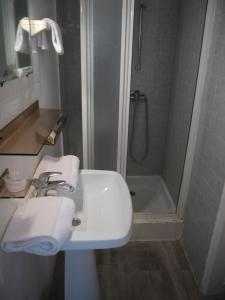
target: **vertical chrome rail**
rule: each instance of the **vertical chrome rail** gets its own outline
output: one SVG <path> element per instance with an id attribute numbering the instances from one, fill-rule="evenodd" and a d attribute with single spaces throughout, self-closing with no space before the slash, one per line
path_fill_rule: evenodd
<path id="1" fill-rule="evenodd" d="M 136 67 L 135 69 L 139 71 L 141 70 L 142 62 L 142 42 L 143 28 L 142 30 L 143 22 L 143 11 L 146 7 L 144 1 L 142 0 L 138 0 L 140 1 L 139 8 L 139 24 L 138 41 L 138 49 L 137 58 Z"/>

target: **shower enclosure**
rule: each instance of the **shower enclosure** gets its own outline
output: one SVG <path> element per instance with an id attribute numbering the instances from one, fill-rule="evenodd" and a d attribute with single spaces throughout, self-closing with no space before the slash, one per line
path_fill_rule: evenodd
<path id="1" fill-rule="evenodd" d="M 157 213 L 155 214 L 175 213 L 179 198 L 181 184 L 191 121 L 199 65 L 206 12 L 207 1 L 183 0 L 136 0 L 134 12 L 133 47 L 131 82 L 131 91 L 140 91 L 147 100 L 147 106 L 138 98 L 130 103 L 129 126 L 129 137 L 126 175 L 128 184 L 132 193 L 134 212 Z M 148 149 L 146 154 L 146 144 Z"/>
<path id="2" fill-rule="evenodd" d="M 208 0 L 96 0 L 66 0 L 64 6 L 57 0 L 57 14 L 62 30 L 66 55 L 60 59 L 61 92 L 63 106 L 69 117 L 68 128 L 64 134 L 64 144 L 65 154 L 73 154 L 83 157 L 83 168 L 112 170 L 120 172 L 126 179 L 131 193 L 135 217 L 146 221 L 148 216 L 164 216 L 183 217 L 178 208 L 181 206 L 181 194 L 185 192 L 184 185 L 184 167 L 187 168 L 187 149 L 195 104 L 201 63 L 208 9 Z"/>
<path id="3" fill-rule="evenodd" d="M 134 212 L 152 214 L 175 214 L 179 199 L 193 110 L 207 9 L 207 0 L 137 0 L 133 1 L 123 0 L 107 1 L 97 0 L 93 1 L 81 0 L 81 48 L 86 51 L 81 51 L 82 67 L 83 153 L 84 157 L 84 167 L 99 169 L 118 170 L 126 179 L 132 196 Z"/>

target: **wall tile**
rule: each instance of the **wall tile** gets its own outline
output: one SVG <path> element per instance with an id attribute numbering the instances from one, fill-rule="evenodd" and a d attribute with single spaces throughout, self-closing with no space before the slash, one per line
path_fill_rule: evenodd
<path id="1" fill-rule="evenodd" d="M 177 38 L 179 10 L 179 1 L 175 0 L 164 1 L 162 0 L 145 0 L 146 7 L 143 14 L 143 30 L 142 53 L 142 68 L 140 72 L 135 69 L 137 57 L 138 27 L 138 14 L 139 10 L 138 5 L 139 1 L 136 1 L 134 25 L 133 56 L 131 90 L 138 90 L 146 95 L 148 100 L 149 122 L 149 153 L 147 158 L 140 164 L 135 163 L 130 156 L 130 152 L 128 149 L 127 172 L 128 175 L 154 175 L 162 173 L 164 150 L 166 138 L 168 115 L 174 60 Z M 145 144 L 145 135 L 144 131 L 145 125 L 145 109 L 143 104 L 138 104 L 142 106 L 137 113 L 137 125 L 134 140 L 135 153 L 140 156 Z M 133 114 L 133 104 L 131 104 L 130 112 L 129 131 L 129 135 L 131 135 L 131 126 Z M 154 144 L 155 138 L 161 141 L 159 146 Z"/>
<path id="2" fill-rule="evenodd" d="M 202 38 L 204 27 L 205 16 L 207 1 L 183 0 L 181 3 L 179 26 L 178 41 L 176 52 L 175 67 L 170 100 L 168 128 L 163 170 L 163 177 L 176 206 L 178 202 L 180 186 L 182 178 L 189 133 L 189 129 L 192 115 L 192 109 L 194 101 L 196 81 L 197 81 L 199 58 L 200 58 Z"/>
<path id="3" fill-rule="evenodd" d="M 57 18 L 62 30 L 62 36 L 64 45 L 65 55 L 61 56 L 59 60 L 61 88 L 61 98 L 62 106 L 67 116 L 67 123 L 63 133 L 64 149 L 64 154 L 70 154 L 77 155 L 82 163 L 82 130 L 81 107 L 81 66 L 80 43 L 80 9 L 78 0 L 74 1 L 70 0 L 63 1 L 57 0 Z"/>

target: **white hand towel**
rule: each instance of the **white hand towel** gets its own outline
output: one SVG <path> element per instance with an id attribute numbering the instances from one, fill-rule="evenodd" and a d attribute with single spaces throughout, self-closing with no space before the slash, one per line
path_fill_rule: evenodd
<path id="1" fill-rule="evenodd" d="M 66 240 L 70 237 L 72 225 L 72 220 L 75 209 L 75 205 L 72 199 L 61 197 L 41 197 L 29 199 L 25 205 L 18 207 L 11 220 L 8 226 L 2 241 L 1 244 L 3 251 L 8 253 L 15 252 L 21 252 L 21 251 L 35 254 L 45 256 L 55 255 L 62 247 Z"/>
<path id="2" fill-rule="evenodd" d="M 28 54 L 30 50 L 29 43 L 29 34 L 25 31 L 22 28 L 19 21 L 19 23 L 17 29 L 15 45 L 14 48 L 16 52 L 19 52 Z M 24 18 L 21 20 L 29 20 L 28 18 Z"/>
<path id="3" fill-rule="evenodd" d="M 46 31 L 43 31 L 31 37 L 31 48 L 33 53 L 37 53 L 39 49 L 42 50 L 49 50 L 49 46 L 47 38 L 47 34 Z"/>
<path id="4" fill-rule="evenodd" d="M 64 50 L 62 41 L 62 37 L 61 30 L 59 26 L 56 22 L 51 19 L 47 18 L 43 19 L 43 21 L 47 22 L 51 29 L 52 41 L 52 42 L 55 49 L 58 54 L 62 55 L 64 54 Z"/>
<path id="5" fill-rule="evenodd" d="M 63 180 L 65 181 L 76 189 L 79 173 L 79 164 L 80 162 L 78 157 L 71 155 L 64 156 L 60 157 L 54 157 L 46 155 L 42 160 L 39 165 L 34 175 L 34 178 L 38 178 L 41 173 L 46 172 L 62 172 L 62 175 L 59 175 L 52 177 L 52 180 Z"/>
<path id="6" fill-rule="evenodd" d="M 43 31 L 39 33 L 36 38 L 37 38 L 37 47 L 41 49 L 42 50 L 48 50 L 49 48 L 47 37 L 47 33 L 44 31 Z"/>

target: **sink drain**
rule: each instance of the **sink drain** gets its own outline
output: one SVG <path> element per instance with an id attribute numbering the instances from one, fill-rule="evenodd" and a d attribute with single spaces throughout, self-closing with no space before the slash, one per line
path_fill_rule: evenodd
<path id="1" fill-rule="evenodd" d="M 73 218 L 72 222 L 72 226 L 76 227 L 80 225 L 81 224 L 81 220 L 78 218 Z"/>
<path id="2" fill-rule="evenodd" d="M 130 195 L 133 196 L 137 195 L 136 194 L 134 191 L 130 191 Z"/>

